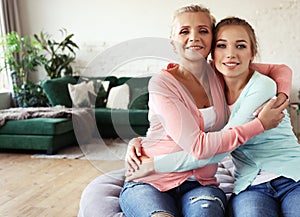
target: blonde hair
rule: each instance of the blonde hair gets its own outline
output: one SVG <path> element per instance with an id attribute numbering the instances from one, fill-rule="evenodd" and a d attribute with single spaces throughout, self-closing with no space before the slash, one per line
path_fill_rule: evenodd
<path id="1" fill-rule="evenodd" d="M 226 26 L 232 25 L 236 25 L 244 27 L 249 36 L 251 44 L 251 51 L 253 56 L 256 56 L 258 52 L 258 44 L 255 32 L 251 25 L 245 20 L 237 17 L 228 17 L 223 19 L 217 24 L 217 25 L 215 29 L 213 44 L 213 50 L 215 49 L 216 41 L 216 37 L 221 27 Z"/>
<path id="2" fill-rule="evenodd" d="M 185 6 L 178 9 L 174 12 L 171 25 L 171 34 L 172 36 L 176 20 L 178 16 L 184 13 L 195 12 L 201 12 L 207 14 L 208 17 L 210 18 L 212 26 L 211 24 L 211 28 L 212 30 L 213 31 L 215 27 L 216 21 L 215 17 L 212 15 L 209 9 L 203 6 L 199 5 L 188 5 L 190 6 Z"/>

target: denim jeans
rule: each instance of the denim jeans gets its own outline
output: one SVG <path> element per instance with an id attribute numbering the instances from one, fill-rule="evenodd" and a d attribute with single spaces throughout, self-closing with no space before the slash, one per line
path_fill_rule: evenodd
<path id="1" fill-rule="evenodd" d="M 219 188 L 215 186 L 203 186 L 195 181 L 187 181 L 179 186 L 165 192 L 162 192 L 149 184 L 136 182 L 125 182 L 124 186 L 120 194 L 120 206 L 126 217 L 150 217 L 152 214 L 161 212 L 170 214 L 171 216 L 178 217 L 184 216 L 193 217 L 222 217 L 225 215 L 226 197 L 223 191 Z"/>
<path id="2" fill-rule="evenodd" d="M 237 195 L 233 195 L 229 203 L 229 216 L 240 217 L 240 216 L 245 217 L 296 217 L 300 216 L 300 181 L 296 182 L 291 179 L 283 177 L 279 177 L 271 181 L 264 183 L 258 185 L 250 186 L 245 190 Z"/>

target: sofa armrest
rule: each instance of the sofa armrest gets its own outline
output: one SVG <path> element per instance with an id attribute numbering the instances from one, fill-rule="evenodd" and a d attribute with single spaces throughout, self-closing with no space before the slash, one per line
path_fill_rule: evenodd
<path id="1" fill-rule="evenodd" d="M 72 107 L 72 100 L 71 100 L 68 88 L 68 84 L 75 84 L 77 83 L 77 79 L 71 76 L 64 76 L 66 77 L 57 78 L 46 80 L 42 83 L 42 87 L 49 101 L 52 106 L 61 105 L 68 107 Z"/>

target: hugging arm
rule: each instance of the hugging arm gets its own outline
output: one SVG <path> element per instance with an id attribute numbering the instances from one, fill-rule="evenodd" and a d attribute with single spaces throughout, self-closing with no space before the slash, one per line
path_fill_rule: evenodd
<path id="1" fill-rule="evenodd" d="M 254 118 L 253 115 L 253 111 L 263 103 L 269 99 L 276 94 L 276 87 L 274 83 L 270 80 L 258 80 L 256 81 L 254 77 L 251 83 L 256 84 L 249 88 L 247 92 L 241 92 L 245 96 L 241 97 L 248 100 L 238 103 L 235 107 L 228 123 L 223 129 L 229 129 L 230 127 L 240 125 L 246 123 Z M 180 152 L 162 156 L 158 156 L 154 158 L 154 163 L 155 171 L 160 172 L 176 171 L 177 172 L 184 171 L 197 168 L 205 165 L 219 162 L 225 156 L 230 152 L 217 155 L 209 159 L 199 161 L 193 157 L 186 152 L 182 151 Z M 284 102 L 286 103 L 281 106 L 281 110 L 284 109 L 287 104 L 287 101 Z"/>
<path id="2" fill-rule="evenodd" d="M 277 86 L 277 94 L 281 93 L 285 94 L 288 99 L 291 90 L 292 84 L 292 71 L 287 65 L 281 64 L 268 64 L 258 63 L 254 63 L 250 65 L 250 68 L 263 74 L 266 75 L 271 78 L 276 82 Z"/>
<path id="3" fill-rule="evenodd" d="M 242 92 L 234 109 L 228 123 L 224 128 L 225 129 L 246 123 L 254 118 L 253 113 L 260 105 L 272 97 L 276 94 L 276 86 L 274 82 L 267 79 L 263 80 L 255 79 L 257 77 L 253 76 L 253 77 L 247 91 Z M 184 171 L 196 168 L 200 166 L 205 166 L 205 164 L 201 165 L 202 162 L 198 161 L 187 153 L 182 151 L 175 154 L 171 154 L 163 156 L 159 156 L 154 158 L 155 171 L 160 172 L 166 172 L 171 170 L 180 171 Z M 220 158 L 224 157 L 229 153 L 225 153 L 220 155 L 215 156 L 205 163 L 216 163 Z M 170 162 L 172 158 L 174 158 L 172 164 L 166 164 L 163 162 Z M 287 102 L 281 107 L 284 109 Z M 173 166 L 176 165 L 176 167 Z"/>
<path id="4" fill-rule="evenodd" d="M 212 157 L 209 157 L 205 160 L 199 160 L 193 156 L 191 156 L 189 152 L 182 151 L 179 152 L 161 156 L 156 156 L 154 159 L 153 170 L 158 171 L 156 172 L 185 171 L 191 169 L 193 169 L 218 162 L 225 156 L 230 152 L 218 154 Z M 271 77 L 277 82 L 278 92 L 284 93 L 287 97 L 291 86 L 291 80 L 292 74 L 290 68 L 284 65 L 279 65 L 257 64 L 252 64 L 251 67 L 258 70 L 258 71 Z M 231 122 L 233 124 L 243 123 L 247 122 L 250 114 L 251 116 L 253 112 L 248 109 L 251 107 L 246 106 L 244 113 L 249 110 L 248 115 L 246 119 L 239 119 L 236 117 L 236 119 L 232 119 L 227 126 L 228 128 Z M 288 105 L 284 96 L 280 104 L 283 102 L 285 103 L 282 108 Z M 257 102 L 255 96 L 252 102 Z M 239 120 L 239 121 L 235 121 L 235 120 Z M 256 104 L 259 105 L 259 103 Z"/>
<path id="5" fill-rule="evenodd" d="M 196 115 L 192 115 L 190 110 L 177 98 L 166 97 L 159 94 L 150 94 L 149 98 L 154 105 L 162 105 L 160 106 L 154 106 L 155 113 L 160 120 L 167 135 L 185 151 L 189 153 L 197 159 L 206 159 L 217 154 L 234 150 L 235 148 L 244 143 L 249 139 L 264 131 L 263 125 L 261 123 L 258 119 L 253 120 L 241 126 L 235 126 L 225 131 L 211 132 L 206 133 L 201 130 L 197 110 Z"/>

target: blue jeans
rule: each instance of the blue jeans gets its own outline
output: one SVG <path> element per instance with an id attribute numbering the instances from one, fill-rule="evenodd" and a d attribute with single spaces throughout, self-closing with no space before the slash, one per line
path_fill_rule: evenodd
<path id="1" fill-rule="evenodd" d="M 249 186 L 248 188 L 237 195 L 233 195 L 229 203 L 229 216 L 240 217 L 240 216 L 245 217 L 296 217 L 300 216 L 300 181 L 296 182 L 291 179 L 283 177 L 278 178 L 268 182 L 253 186 Z"/>
<path id="2" fill-rule="evenodd" d="M 165 213 L 175 217 L 187 216 L 192 217 L 222 217 L 225 215 L 226 197 L 223 191 L 219 188 L 215 186 L 203 186 L 195 181 L 187 181 L 179 186 L 165 192 L 162 192 L 149 184 L 137 182 L 125 182 L 124 186 L 120 194 L 120 206 L 126 217 L 149 217 L 153 214 L 158 213 Z"/>

